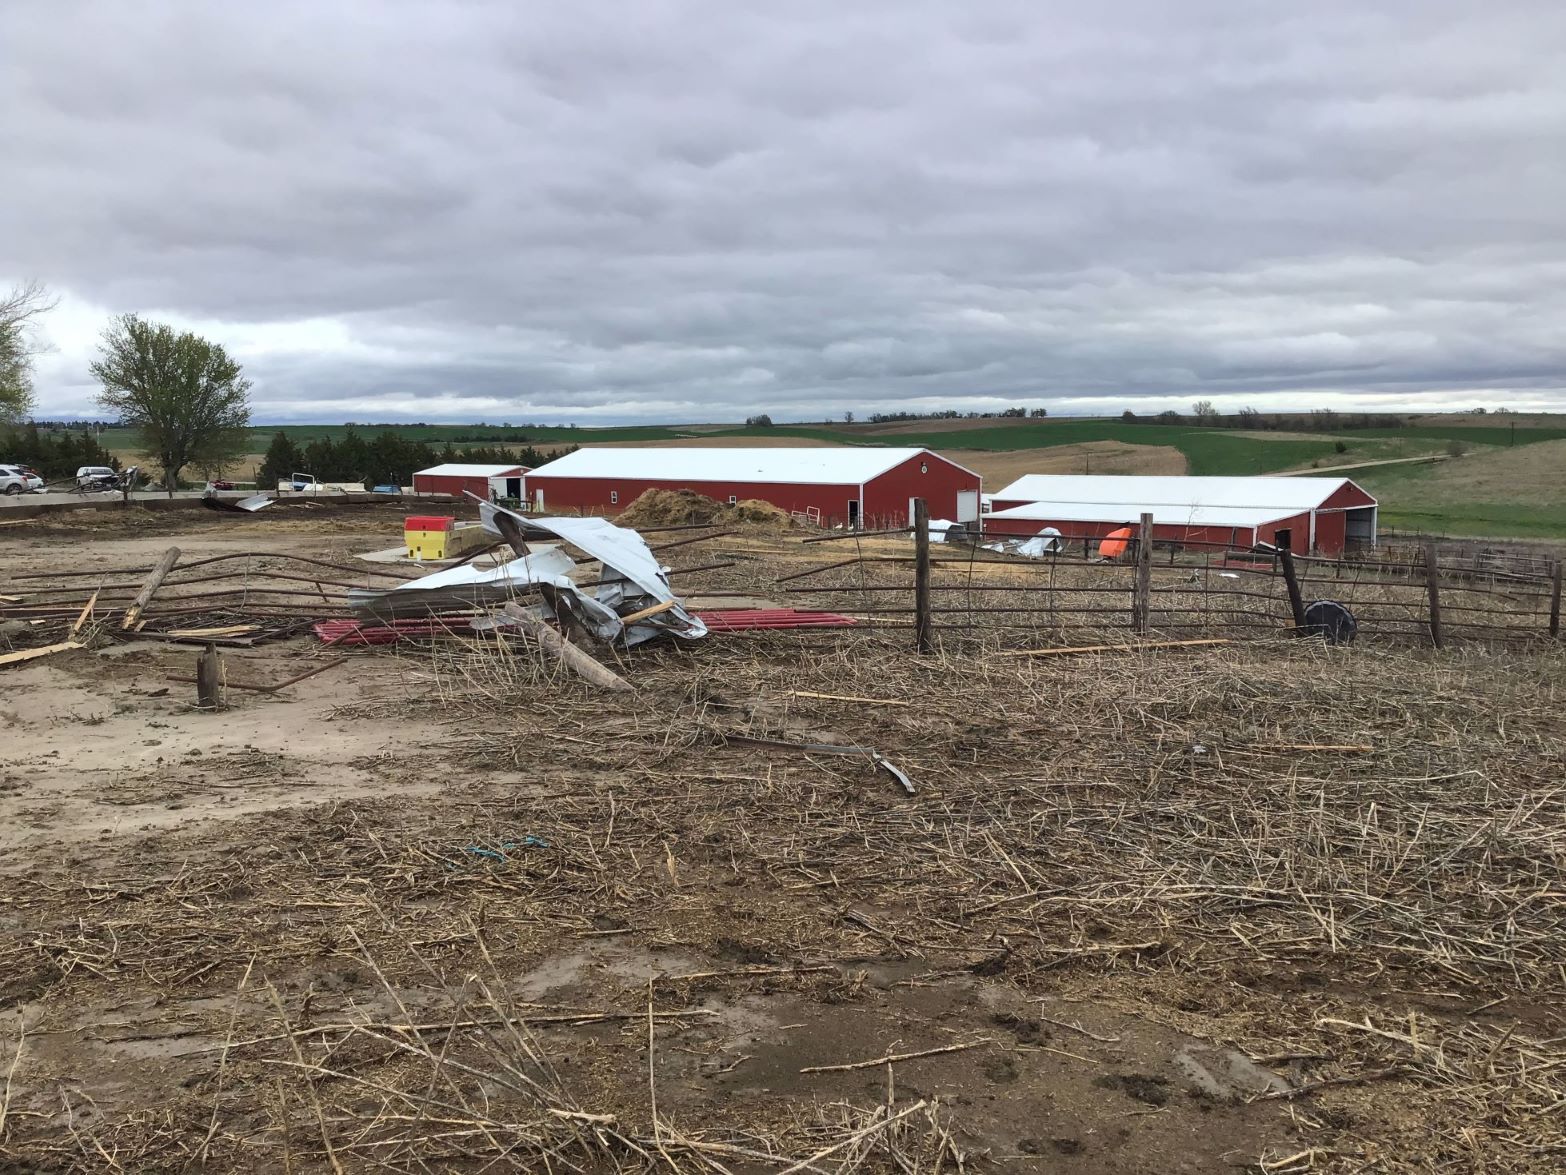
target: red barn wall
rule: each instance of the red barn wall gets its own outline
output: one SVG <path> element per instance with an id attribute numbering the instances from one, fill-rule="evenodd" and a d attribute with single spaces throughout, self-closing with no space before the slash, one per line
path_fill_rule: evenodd
<path id="1" fill-rule="evenodd" d="M 1055 527 L 1066 542 L 1087 538 L 1093 543 L 1114 531 L 1129 524 L 1134 534 L 1138 524 L 1134 521 L 1079 521 L 1012 519 L 998 519 L 991 516 L 985 520 L 985 533 L 992 536 L 1031 537 L 1041 533 L 1047 527 Z M 1256 541 L 1255 531 L 1249 527 L 1187 526 L 1179 524 L 1154 524 L 1153 535 L 1155 543 L 1185 543 L 1212 550 L 1231 547 L 1245 549 Z"/>
<path id="2" fill-rule="evenodd" d="M 934 454 L 927 453 L 914 456 L 871 480 L 864 487 L 865 525 L 871 527 L 909 525 L 909 499 L 921 497 L 925 498 L 931 519 L 957 520 L 958 492 L 978 492 L 982 486 L 980 477 Z M 928 471 L 921 473 L 921 465 L 925 465 Z"/>
<path id="3" fill-rule="evenodd" d="M 1377 505 L 1376 500 L 1353 482 L 1347 482 L 1322 502 L 1317 509 L 1335 509 L 1363 507 Z"/>
<path id="4" fill-rule="evenodd" d="M 1312 512 L 1308 511 L 1288 517 L 1279 519 L 1260 525 L 1257 529 L 1257 541 L 1275 545 L 1278 530 L 1290 530 L 1291 550 L 1302 555 L 1308 553 L 1311 548 L 1310 524 Z"/>
<path id="5" fill-rule="evenodd" d="M 1347 514 L 1343 511 L 1318 511 L 1316 515 L 1316 549 L 1323 555 L 1340 555 L 1346 547 L 1346 524 Z"/>
<path id="6" fill-rule="evenodd" d="M 536 503 L 537 490 L 543 490 L 545 512 L 575 511 L 598 514 L 613 514 L 627 507 L 644 492 L 653 489 L 671 490 L 687 489 L 725 503 L 731 495 L 740 500 L 755 499 L 766 501 L 788 511 L 820 510 L 824 523 L 847 522 L 848 502 L 860 499 L 858 485 L 811 485 L 785 483 L 708 481 L 695 479 L 555 478 L 541 472 L 527 475 L 524 483 L 529 503 Z M 618 501 L 611 502 L 611 493 L 618 494 Z"/>

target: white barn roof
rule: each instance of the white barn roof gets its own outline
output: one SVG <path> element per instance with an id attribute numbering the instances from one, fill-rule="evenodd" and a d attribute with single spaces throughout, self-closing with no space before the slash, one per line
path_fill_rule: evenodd
<path id="1" fill-rule="evenodd" d="M 514 475 L 526 466 L 515 464 L 504 465 L 489 464 L 446 463 L 415 472 L 415 476 L 484 477 L 492 477 Z"/>
<path id="2" fill-rule="evenodd" d="M 1095 513 L 1068 515 L 1076 519 L 1135 516 L 1150 511 L 1160 523 L 1172 512 L 1198 509 L 1265 510 L 1268 518 L 1278 518 L 1318 508 L 1329 497 L 1350 481 L 1342 478 L 1290 477 L 1223 477 L 1032 474 L 1023 476 L 993 495 L 995 499 L 1049 504 L 1054 512 L 1046 517 L 1069 517 L 1058 512 L 1065 505 L 1097 508 Z"/>
<path id="3" fill-rule="evenodd" d="M 1303 512 L 1287 508 L 1228 506 L 1199 506 L 1141 503 L 1126 505 L 1036 502 L 993 512 L 985 516 L 986 520 L 1003 520 L 1069 522 L 1112 522 L 1135 526 L 1142 512 L 1151 513 L 1155 524 L 1194 527 L 1236 528 L 1246 530 Z"/>
<path id="4" fill-rule="evenodd" d="M 905 461 L 923 454 L 942 460 L 923 448 L 839 447 L 604 447 L 579 449 L 535 469 L 528 477 L 550 477 L 695 482 L 757 482 L 791 484 L 862 485 Z"/>

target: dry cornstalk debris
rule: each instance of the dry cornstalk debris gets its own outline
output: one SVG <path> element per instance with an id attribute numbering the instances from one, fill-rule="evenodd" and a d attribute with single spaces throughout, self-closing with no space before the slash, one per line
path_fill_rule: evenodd
<path id="1" fill-rule="evenodd" d="M 325 1168 L 409 1170 L 514 1165 L 592 1170 L 860 1170 L 957 1169 L 951 1132 L 973 1108 L 825 1102 L 771 1118 L 738 1096 L 721 1116 L 680 1111 L 674 1065 L 714 1017 L 664 1017 L 701 1001 L 680 988 L 679 1008 L 654 1008 L 658 1121 L 647 1117 L 646 1013 L 635 996 L 566 1006 L 523 1000 L 514 987 L 582 944 L 676 953 L 649 970 L 726 1000 L 787 994 L 814 1010 L 872 1005 L 845 965 L 809 971 L 785 960 L 853 960 L 1037 995 L 1067 990 L 1277 1063 L 1291 1090 L 1254 1106 L 1280 1116 L 1269 1170 L 1361 1171 L 1372 1148 L 1384 1170 L 1550 1171 L 1561 1155 L 1566 1055 L 1555 1010 L 1566 997 L 1561 864 L 1566 858 L 1566 799 L 1561 790 L 1563 667 L 1559 653 L 1441 655 L 1364 643 L 1349 655 L 1300 641 L 1209 646 L 1166 657 L 998 658 L 1005 645 L 1064 640 L 1062 617 L 1026 616 L 1023 634 L 977 622 L 930 659 L 908 656 L 906 632 L 869 630 L 805 640 L 788 633 L 631 656 L 637 689 L 612 701 L 498 641 L 390 653 L 411 687 L 336 708 L 334 721 L 439 711 L 461 721 L 430 758 L 377 764 L 387 795 L 265 813 L 235 825 L 232 844 L 204 828 L 137 840 L 136 856 L 50 854 L 0 882 L 0 906 L 23 932 L 0 939 L 0 976 L 40 976 L 41 1000 L 85 1016 L 99 995 L 211 1001 L 220 1011 L 166 1028 L 173 1044 L 200 1027 L 209 1083 L 164 1108 L 72 1105 L 71 1122 L 17 1114 L 43 1080 L 31 1041 L 17 1071 L 6 1145 L 36 1166 L 103 1165 L 99 1148 L 128 1171 L 174 1161 Z M 889 752 L 921 783 L 918 803 L 873 787 L 851 755 L 763 754 L 713 738 L 717 730 L 794 744 L 837 738 Z M 636 1081 L 623 1085 L 575 1064 L 589 1039 Z M 240 987 L 249 959 L 278 989 L 280 1009 Z M 174 573 L 146 612 L 153 624 L 181 591 Z M 434 772 L 443 784 L 434 798 L 400 788 Z M 711 581 L 738 590 L 754 570 L 740 567 Z M 1123 644 L 1125 625 L 1075 630 Z M 129 596 L 104 595 L 96 615 L 118 614 Z M 938 698 L 937 706 L 840 701 Z M 68 626 L 91 587 L 60 609 Z M 167 623 L 216 628 L 206 615 Z"/>

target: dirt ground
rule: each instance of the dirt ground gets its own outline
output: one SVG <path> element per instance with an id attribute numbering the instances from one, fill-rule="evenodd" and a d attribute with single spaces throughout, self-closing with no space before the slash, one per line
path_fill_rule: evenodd
<path id="1" fill-rule="evenodd" d="M 1562 655 L 1252 646 L 1069 658 L 1001 658 L 991 638 L 951 634 L 939 657 L 917 658 L 897 628 L 719 636 L 685 649 L 650 646 L 623 658 L 637 693 L 606 699 L 531 658 L 457 643 L 355 650 L 347 663 L 275 696 L 230 692 L 222 713 L 194 709 L 192 646 L 112 641 L 0 671 L 0 1170 L 569 1170 L 1217 1172 L 1557 1170 L 1564 1156 L 1563 949 Z M 270 518 L 86 516 L 0 537 L 8 575 L 137 567 L 176 542 L 187 557 L 278 550 L 337 560 L 397 542 L 396 512 L 363 508 Z M 794 539 L 738 536 L 679 554 L 691 566 L 723 554 L 735 565 L 684 580 L 691 599 L 777 592 L 777 576 L 828 558 Z M 230 681 L 274 682 L 337 654 L 304 637 L 224 653 Z M 782 751 L 738 738 L 873 746 L 915 781 L 911 797 L 868 758 Z"/>

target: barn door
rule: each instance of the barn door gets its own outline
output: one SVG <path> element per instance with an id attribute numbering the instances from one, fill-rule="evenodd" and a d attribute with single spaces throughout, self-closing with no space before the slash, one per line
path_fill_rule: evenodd
<path id="1" fill-rule="evenodd" d="M 979 507 L 979 490 L 959 491 L 956 497 L 956 514 L 955 521 L 961 523 L 978 521 L 980 512 Z"/>
<path id="2" fill-rule="evenodd" d="M 847 503 L 847 508 L 848 526 L 852 529 L 856 529 L 860 526 L 859 503 L 857 499 L 849 499 Z"/>

